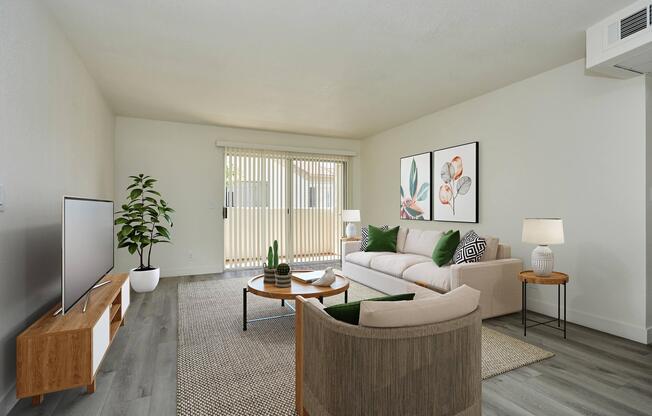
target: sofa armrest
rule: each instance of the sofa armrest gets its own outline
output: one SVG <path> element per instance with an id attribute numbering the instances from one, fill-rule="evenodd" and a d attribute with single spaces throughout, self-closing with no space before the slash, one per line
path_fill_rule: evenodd
<path id="1" fill-rule="evenodd" d="M 360 251 L 361 247 L 361 242 L 359 241 L 343 241 L 342 244 L 342 260 L 343 262 L 346 256 L 347 255 L 351 253 Z"/>
<path id="2" fill-rule="evenodd" d="M 521 285 L 517 275 L 523 270 L 523 260 L 512 258 L 473 263 L 457 264 L 451 266 L 451 290 L 465 284 L 473 288 L 481 291 L 480 305 L 483 319 L 515 312 L 521 310 Z"/>

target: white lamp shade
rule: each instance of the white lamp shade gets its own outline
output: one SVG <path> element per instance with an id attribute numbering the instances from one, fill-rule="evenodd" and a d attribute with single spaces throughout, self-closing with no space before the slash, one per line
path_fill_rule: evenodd
<path id="1" fill-rule="evenodd" d="M 523 242 L 541 245 L 563 244 L 564 242 L 563 221 L 559 218 L 526 218 L 523 220 L 522 239 Z"/>
<path id="2" fill-rule="evenodd" d="M 360 211 L 358 210 L 343 210 L 342 213 L 342 221 L 345 222 L 360 222 Z"/>

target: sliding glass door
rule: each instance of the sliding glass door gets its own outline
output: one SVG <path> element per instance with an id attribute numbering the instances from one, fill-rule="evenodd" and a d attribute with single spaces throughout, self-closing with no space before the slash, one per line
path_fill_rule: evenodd
<path id="1" fill-rule="evenodd" d="M 226 148 L 225 156 L 225 268 L 259 267 L 266 261 L 267 249 L 275 239 L 279 242 L 279 261 L 293 263 L 324 261 L 338 259 L 340 254 L 340 237 L 342 233 L 341 211 L 345 205 L 347 157 L 235 148 Z"/>

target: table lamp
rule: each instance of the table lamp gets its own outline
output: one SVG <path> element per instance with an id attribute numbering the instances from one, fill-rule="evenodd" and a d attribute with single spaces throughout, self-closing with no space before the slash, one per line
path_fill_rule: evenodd
<path id="1" fill-rule="evenodd" d="M 523 242 L 537 244 L 538 246 L 532 251 L 531 260 L 533 271 L 536 276 L 546 277 L 551 275 L 554 267 L 554 256 L 552 251 L 548 246 L 554 244 L 564 244 L 563 222 L 561 218 L 526 218 L 523 220 L 522 239 Z"/>
<path id="2" fill-rule="evenodd" d="M 357 231 L 356 227 L 354 223 L 360 222 L 360 210 L 342 210 L 342 221 L 347 222 L 346 231 L 346 237 L 349 238 L 355 237 L 357 235 Z"/>

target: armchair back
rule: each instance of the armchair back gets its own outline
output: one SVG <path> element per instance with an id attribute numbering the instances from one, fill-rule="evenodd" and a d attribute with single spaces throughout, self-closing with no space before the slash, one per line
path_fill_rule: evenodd
<path id="1" fill-rule="evenodd" d="M 311 416 L 361 415 L 481 415 L 481 316 L 479 308 L 467 315 L 450 321 L 415 327 L 393 328 L 371 328 L 351 325 L 335 320 L 310 302 L 297 298 L 296 332 L 297 410 L 300 416 L 306 411 Z"/>

